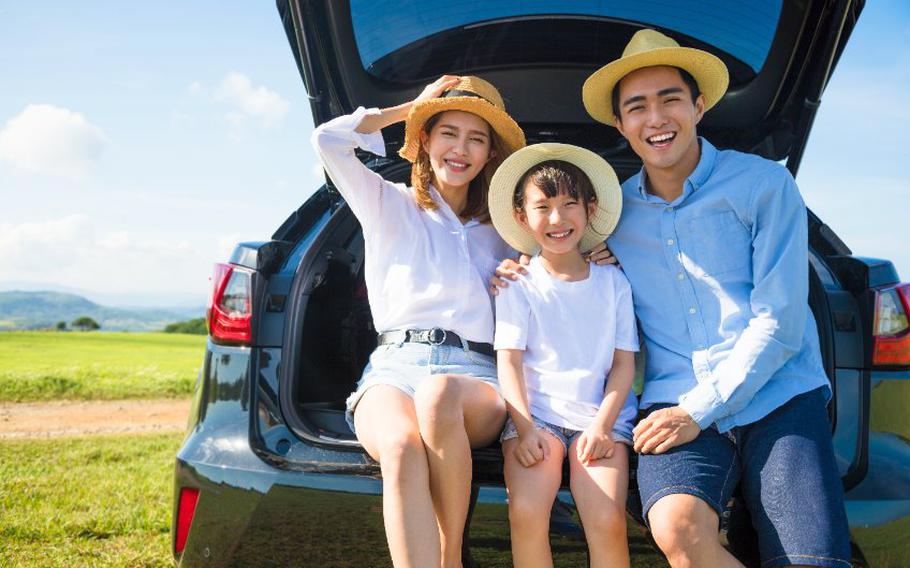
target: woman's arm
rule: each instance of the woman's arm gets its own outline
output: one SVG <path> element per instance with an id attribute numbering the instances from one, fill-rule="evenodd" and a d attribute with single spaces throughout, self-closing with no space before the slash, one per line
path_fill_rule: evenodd
<path id="1" fill-rule="evenodd" d="M 365 116 L 356 129 L 357 133 L 370 134 L 397 122 L 404 121 L 413 105 L 420 101 L 439 97 L 444 92 L 457 84 L 460 80 L 458 76 L 444 75 L 432 83 L 426 86 L 422 92 L 413 100 L 396 106 L 383 109 L 378 113 Z"/>

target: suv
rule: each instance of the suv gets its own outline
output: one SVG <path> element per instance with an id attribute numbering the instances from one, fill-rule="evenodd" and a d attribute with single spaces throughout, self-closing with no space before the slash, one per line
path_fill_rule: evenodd
<path id="1" fill-rule="evenodd" d="M 175 558 L 180 566 L 225 565 L 389 566 L 381 514 L 379 467 L 365 454 L 343 419 L 344 400 L 352 390 L 376 342 L 364 282 L 364 239 L 359 223 L 330 182 L 319 189 L 273 233 L 271 241 L 239 244 L 228 263 L 216 265 L 204 367 L 197 384 L 187 434 L 176 460 L 172 539 Z M 863 6 L 862 0 L 736 1 L 690 3 L 598 2 L 508 2 L 417 0 L 278 0 L 278 9 L 318 124 L 363 105 L 385 107 L 413 98 L 426 83 L 445 73 L 483 75 L 499 88 L 530 142 L 555 141 L 582 145 L 604 156 L 624 179 L 638 170 L 641 164 L 616 130 L 593 121 L 582 108 L 581 83 L 599 66 L 619 56 L 630 36 L 641 27 L 655 27 L 686 45 L 710 51 L 725 61 L 732 77 L 729 91 L 698 127 L 718 147 L 743 150 L 781 161 L 796 174 L 821 95 Z M 809 212 L 810 305 L 818 325 L 824 363 L 836 395 L 830 407 L 832 435 L 843 480 L 857 563 L 902 564 L 910 551 L 910 425 L 906 412 L 910 382 L 910 284 L 901 284 L 891 262 L 855 257 L 832 230 Z M 466 528 L 465 565 L 508 566 L 509 530 L 500 449 L 492 446 L 475 452 L 471 511 Z M 585 564 L 584 542 L 571 516 L 571 496 L 561 491 L 552 525 L 557 558 Z M 389 159 L 363 154 L 361 158 L 388 180 L 406 181 L 411 166 L 396 156 L 404 135 L 400 124 L 384 131 Z M 756 544 L 746 513 L 736 506 L 723 525 L 731 549 L 749 564 Z M 631 524 L 633 564 L 655 555 L 639 526 Z M 633 489 L 629 512 L 640 521 Z"/>

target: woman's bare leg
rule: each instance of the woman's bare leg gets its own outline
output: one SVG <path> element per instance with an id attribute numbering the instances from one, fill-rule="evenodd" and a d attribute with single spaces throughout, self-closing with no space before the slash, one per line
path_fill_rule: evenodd
<path id="1" fill-rule="evenodd" d="M 446 568 L 461 568 L 462 538 L 469 506 L 472 472 L 471 447 L 484 447 L 493 442 L 500 433 L 505 417 L 505 406 L 502 399 L 492 386 L 470 377 L 457 375 L 436 375 L 425 381 L 418 387 L 414 400 L 420 432 L 427 450 L 431 492 L 438 522 L 442 548 L 442 566 Z"/>
<path id="2" fill-rule="evenodd" d="M 440 545 L 433 505 L 430 493 L 429 473 L 425 448 L 419 432 L 413 400 L 399 389 L 386 385 L 378 385 L 366 390 L 355 410 L 354 419 L 358 439 L 370 455 L 380 464 L 383 484 L 383 519 L 392 560 L 396 568 L 422 568 L 440 565 Z"/>
<path id="3" fill-rule="evenodd" d="M 549 457 L 531 467 L 525 467 L 514 457 L 514 449 L 518 443 L 518 437 L 503 442 L 504 472 L 507 488 L 513 564 L 516 568 L 552 568 L 553 563 L 549 537 L 549 523 L 551 510 L 562 479 L 562 465 L 565 452 L 562 443 L 553 436 L 546 435 L 550 450 Z"/>
<path id="4" fill-rule="evenodd" d="M 621 443 L 615 443 L 613 457 L 593 461 L 587 464 L 579 461 L 576 450 L 577 437 L 569 450 L 570 472 L 570 486 L 582 523 L 589 549 L 592 568 L 618 567 L 629 567 L 629 557 L 625 507 L 628 482 L 628 447 Z"/>

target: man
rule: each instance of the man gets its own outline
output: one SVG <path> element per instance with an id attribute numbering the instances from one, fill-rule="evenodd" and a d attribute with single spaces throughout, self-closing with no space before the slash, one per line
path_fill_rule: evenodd
<path id="1" fill-rule="evenodd" d="M 722 97 L 729 83 L 725 64 L 708 52 L 684 47 L 655 30 L 641 30 L 632 37 L 621 58 L 596 71 L 583 85 L 584 106 L 595 119 L 616 127 L 643 162 L 643 169 L 623 184 L 623 213 L 609 243 L 629 279 L 647 353 L 641 408 L 648 414 L 634 429 L 634 449 L 639 452 L 638 479 L 645 518 L 657 543 L 673 566 L 741 566 L 718 540 L 719 518 L 738 484 L 759 537 L 762 566 L 801 565 L 850 567 L 850 546 L 841 482 L 834 459 L 826 410 L 831 391 L 821 363 L 816 326 L 808 306 L 807 214 L 793 179 L 781 165 L 750 154 L 718 150 L 695 132 L 702 115 Z"/>

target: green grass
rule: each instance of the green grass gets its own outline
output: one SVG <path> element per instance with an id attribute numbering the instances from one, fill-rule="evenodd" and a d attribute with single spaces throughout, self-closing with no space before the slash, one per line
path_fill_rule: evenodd
<path id="1" fill-rule="evenodd" d="M 182 438 L 181 433 L 151 435 L 62 438 L 50 440 L 21 440 L 0 442 L 0 566 L 117 566 L 144 567 L 172 565 L 169 534 L 174 458 Z"/>
<path id="2" fill-rule="evenodd" d="M 181 397 L 191 394 L 204 354 L 205 336 L 161 333 L 49 332 L 0 332 L 0 401 L 35 401 L 61 399 L 107 399 Z"/>

